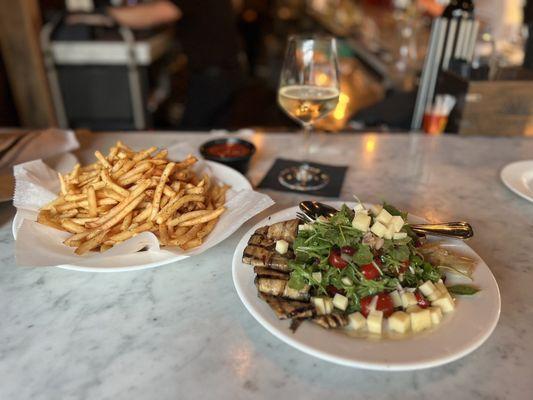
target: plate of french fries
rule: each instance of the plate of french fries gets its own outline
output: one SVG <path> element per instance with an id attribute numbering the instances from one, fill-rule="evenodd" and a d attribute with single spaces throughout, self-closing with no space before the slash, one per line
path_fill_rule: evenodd
<path id="1" fill-rule="evenodd" d="M 219 242 L 233 232 L 249 218 L 272 204 L 272 200 L 265 195 L 253 191 L 245 176 L 223 165 L 208 161 L 199 161 L 193 154 L 181 158 L 169 157 L 169 150 L 152 147 L 136 151 L 119 141 L 105 154 L 96 150 L 94 162 L 86 165 L 77 164 L 66 174 L 44 171 L 37 161 L 18 166 L 17 187 L 14 202 L 18 210 L 14 223 L 14 234 L 17 240 L 17 262 L 21 265 L 52 265 L 72 269 L 106 271 L 140 269 L 180 260 L 203 251 Z M 31 203 L 36 194 L 26 196 L 24 192 L 34 190 L 44 191 Z"/>

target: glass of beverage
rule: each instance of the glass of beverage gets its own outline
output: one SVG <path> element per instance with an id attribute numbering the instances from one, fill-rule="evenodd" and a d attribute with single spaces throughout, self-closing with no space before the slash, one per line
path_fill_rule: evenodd
<path id="1" fill-rule="evenodd" d="M 311 35 L 313 36 L 293 36 L 289 38 L 278 90 L 278 103 L 288 116 L 300 123 L 303 127 L 304 139 L 303 148 L 304 156 L 301 165 L 285 169 L 280 174 L 278 178 L 281 184 L 293 190 L 306 191 L 321 189 L 329 183 L 330 177 L 318 168 L 309 165 L 305 160 L 309 155 L 309 138 L 313 123 L 322 118 L 335 109 L 339 98 L 339 86 L 336 41 L 333 37 Z"/>

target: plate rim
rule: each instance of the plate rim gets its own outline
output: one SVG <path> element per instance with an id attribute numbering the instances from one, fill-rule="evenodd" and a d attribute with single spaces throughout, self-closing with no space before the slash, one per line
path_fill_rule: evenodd
<path id="1" fill-rule="evenodd" d="M 55 265 L 49 267 L 82 272 L 110 273 L 115 272 L 128 272 L 154 268 L 189 258 L 192 256 L 183 254 L 181 255 L 172 255 L 165 259 L 143 264 L 137 264 L 119 267 L 93 267 L 80 265 L 68 264 Z M 227 174 L 232 175 L 242 181 L 243 190 L 254 190 L 251 184 L 245 176 L 239 172 L 221 163 L 208 160 L 202 160 L 213 168 L 217 169 L 225 175 Z M 11 223 L 11 232 L 15 242 L 16 241 L 17 235 L 16 227 L 17 227 L 21 217 L 18 209 Z"/>
<path id="2" fill-rule="evenodd" d="M 240 251 L 243 241 L 247 238 L 259 227 L 265 224 L 268 219 L 287 212 L 296 206 L 292 206 L 278 211 L 267 216 L 246 232 L 238 243 L 232 258 L 232 280 L 240 300 L 255 320 L 274 336 L 283 342 L 309 355 L 338 365 L 369 370 L 384 371 L 409 371 L 437 367 L 457 360 L 471 353 L 480 347 L 493 333 L 499 321 L 501 313 L 501 296 L 499 287 L 495 278 L 487 264 L 469 245 L 465 244 L 483 263 L 496 290 L 497 298 L 497 311 L 494 319 L 487 330 L 471 345 L 449 355 L 422 362 L 390 362 L 386 364 L 379 362 L 358 361 L 350 358 L 333 355 L 325 351 L 317 349 L 290 336 L 288 331 L 283 331 L 274 326 L 255 309 L 244 292 L 244 287 L 238 279 L 238 268 L 243 266 Z M 349 204 L 352 202 L 328 201 L 332 205 Z M 415 217 L 420 218 L 415 215 L 409 214 Z"/>
<path id="3" fill-rule="evenodd" d="M 533 160 L 522 160 L 518 161 L 512 162 L 503 167 L 500 172 L 500 178 L 501 180 L 507 188 L 517 195 L 533 203 L 533 196 L 530 196 L 523 192 L 518 188 L 512 184 L 508 174 L 512 173 L 511 169 L 519 167 L 522 163 L 524 165 L 531 164 L 533 168 Z"/>

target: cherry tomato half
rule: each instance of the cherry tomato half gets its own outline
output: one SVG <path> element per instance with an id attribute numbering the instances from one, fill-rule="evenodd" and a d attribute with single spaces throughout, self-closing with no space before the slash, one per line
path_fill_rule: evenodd
<path id="1" fill-rule="evenodd" d="M 366 279 L 370 280 L 374 280 L 380 277 L 380 273 L 373 263 L 369 263 L 361 266 L 360 269 Z M 381 263 L 379 259 L 375 259 L 374 261 L 379 266 Z"/>
<path id="2" fill-rule="evenodd" d="M 415 296 L 419 307 L 420 306 L 422 308 L 426 308 L 430 306 L 430 304 L 429 300 L 424 297 L 422 293 L 421 294 L 418 290 L 416 291 L 415 292 Z"/>
<path id="3" fill-rule="evenodd" d="M 389 317 L 393 313 L 394 309 L 394 305 L 392 299 L 388 293 L 379 293 L 377 295 L 376 310 L 383 311 L 384 317 Z M 360 302 L 361 306 L 361 312 L 366 318 L 370 311 L 370 304 L 374 296 L 369 296 L 362 298 Z"/>
<path id="4" fill-rule="evenodd" d="M 405 273 L 409 267 L 410 263 L 410 261 L 408 260 L 406 260 L 400 263 L 402 264 L 399 268 L 399 273 Z"/>
<path id="5" fill-rule="evenodd" d="M 355 254 L 356 250 L 356 249 L 350 246 L 344 246 L 340 248 L 342 254 L 343 253 L 352 256 Z"/>
<path id="6" fill-rule="evenodd" d="M 339 269 L 343 269 L 347 267 L 348 266 L 348 262 L 342 258 L 340 250 L 331 249 L 328 259 L 328 263 L 332 266 Z"/>
<path id="7" fill-rule="evenodd" d="M 326 288 L 327 291 L 330 296 L 330 297 L 334 297 L 337 293 L 344 295 L 345 295 L 345 291 L 343 289 L 339 289 L 337 288 L 333 285 L 327 285 Z"/>

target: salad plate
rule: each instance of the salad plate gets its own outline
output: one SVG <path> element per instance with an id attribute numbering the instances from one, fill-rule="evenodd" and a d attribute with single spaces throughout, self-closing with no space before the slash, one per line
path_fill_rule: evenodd
<path id="1" fill-rule="evenodd" d="M 467 355 L 483 344 L 494 330 L 499 318 L 501 303 L 499 290 L 495 279 L 485 262 L 464 242 L 453 239 L 439 239 L 440 246 L 456 254 L 470 258 L 475 262 L 472 274 L 473 282 L 481 291 L 472 296 L 457 296 L 454 312 L 445 315 L 441 323 L 433 328 L 409 335 L 377 337 L 373 336 L 355 337 L 343 329 L 325 329 L 317 324 L 304 321 L 293 334 L 288 320 L 279 320 L 268 304 L 259 297 L 254 281 L 255 275 L 254 268 L 243 263 L 243 253 L 252 234 L 259 228 L 295 218 L 298 207 L 292 207 L 276 213 L 264 219 L 245 234 L 235 250 L 232 267 L 233 280 L 238 295 L 246 308 L 261 325 L 280 340 L 301 351 L 324 360 L 346 366 L 375 370 L 412 370 L 435 367 L 451 362 Z M 463 278 L 449 277 L 445 284 L 465 283 Z M 409 215 L 409 223 L 421 223 L 425 220 Z M 329 204 L 339 209 L 343 203 L 331 202 Z M 355 205 L 347 204 L 350 208 Z"/>
<path id="2" fill-rule="evenodd" d="M 532 202 L 533 202 L 533 160 L 527 160 L 525 161 L 519 161 L 506 165 L 502 170 L 500 176 L 503 183 L 512 191 L 523 198 Z"/>

